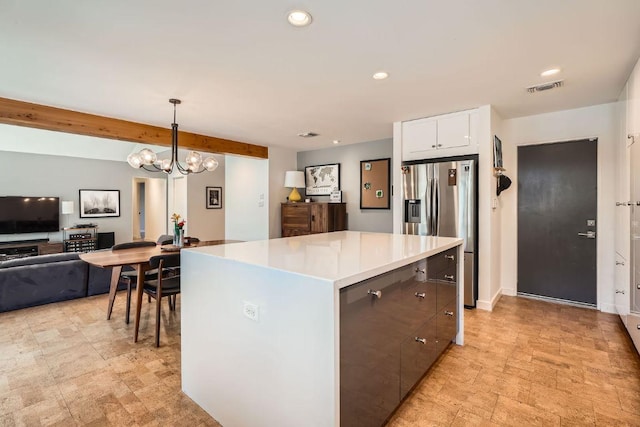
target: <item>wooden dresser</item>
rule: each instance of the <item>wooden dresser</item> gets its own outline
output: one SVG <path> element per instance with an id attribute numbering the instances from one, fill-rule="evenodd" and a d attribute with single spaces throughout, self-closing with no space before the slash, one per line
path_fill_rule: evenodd
<path id="1" fill-rule="evenodd" d="M 301 202 L 299 203 L 282 203 L 281 210 L 282 237 L 286 237 L 346 230 L 346 203 L 327 203 L 319 202 L 305 203 Z"/>

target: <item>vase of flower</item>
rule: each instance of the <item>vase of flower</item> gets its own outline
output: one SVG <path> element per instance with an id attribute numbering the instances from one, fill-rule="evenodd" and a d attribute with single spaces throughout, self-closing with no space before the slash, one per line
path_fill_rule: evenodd
<path id="1" fill-rule="evenodd" d="M 184 247 L 184 226 L 187 220 L 183 219 L 181 221 L 181 215 L 174 213 L 171 218 L 174 223 L 174 238 L 173 245 L 179 247 Z"/>

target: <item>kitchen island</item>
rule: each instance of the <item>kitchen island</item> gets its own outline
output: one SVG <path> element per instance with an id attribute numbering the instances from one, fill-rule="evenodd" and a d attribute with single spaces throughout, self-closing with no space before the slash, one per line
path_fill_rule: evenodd
<path id="1" fill-rule="evenodd" d="M 181 338 L 183 391 L 224 426 L 343 426 L 358 423 L 369 425 L 381 424 L 454 337 L 458 345 L 463 343 L 462 300 L 455 278 L 462 277 L 461 239 L 344 231 L 338 232 L 183 250 L 182 255 Z"/>

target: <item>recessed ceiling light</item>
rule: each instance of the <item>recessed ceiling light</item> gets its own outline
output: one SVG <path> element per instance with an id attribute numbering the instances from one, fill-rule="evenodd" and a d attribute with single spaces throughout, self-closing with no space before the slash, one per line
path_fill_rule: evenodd
<path id="1" fill-rule="evenodd" d="M 301 27 L 309 25 L 312 21 L 312 17 L 308 12 L 300 10 L 294 10 L 289 12 L 287 18 L 290 24 L 297 27 Z"/>
<path id="2" fill-rule="evenodd" d="M 333 144 L 339 144 L 340 142 L 340 140 L 333 140 Z"/>
<path id="3" fill-rule="evenodd" d="M 553 69 L 549 69 L 542 72 L 541 73 L 540 75 L 543 77 L 551 76 L 556 74 L 560 72 L 562 70 L 559 68 L 551 68 Z"/>
<path id="4" fill-rule="evenodd" d="M 381 71 L 380 72 L 376 72 L 373 76 L 373 79 L 380 80 L 388 78 L 389 74 L 387 72 Z"/>

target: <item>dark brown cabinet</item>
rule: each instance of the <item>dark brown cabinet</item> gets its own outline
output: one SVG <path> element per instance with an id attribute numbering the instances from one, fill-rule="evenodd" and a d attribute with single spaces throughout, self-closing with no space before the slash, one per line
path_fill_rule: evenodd
<path id="1" fill-rule="evenodd" d="M 281 215 L 282 237 L 287 237 L 346 230 L 346 204 L 342 203 L 329 203 L 314 202 L 310 203 L 283 203 L 281 207 Z"/>
<path id="2" fill-rule="evenodd" d="M 340 294 L 340 426 L 377 426 L 382 425 L 456 336 L 457 332 L 457 247 L 442 253 L 342 289 Z"/>

